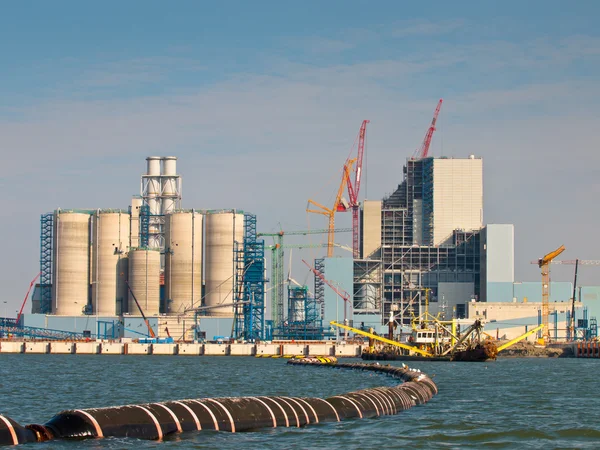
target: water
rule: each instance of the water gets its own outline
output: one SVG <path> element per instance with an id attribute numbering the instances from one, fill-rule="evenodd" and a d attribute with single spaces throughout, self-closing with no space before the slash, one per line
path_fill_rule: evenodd
<path id="1" fill-rule="evenodd" d="M 42 449 L 118 449 L 141 448 L 220 449 L 342 448 L 347 449 L 390 448 L 441 448 L 445 449 L 482 448 L 600 448 L 600 426 L 596 419 L 600 413 L 596 390 L 598 386 L 596 372 L 600 359 L 503 359 L 488 363 L 416 363 L 412 365 L 434 377 L 440 392 L 431 402 L 394 416 L 314 425 L 300 429 L 271 429 L 237 434 L 212 432 L 188 433 L 167 438 L 168 443 L 113 438 L 72 442 L 55 441 L 27 446 Z M 98 407 L 188 398 L 249 395 L 329 396 L 367 387 L 390 385 L 394 380 L 379 374 L 322 368 L 286 366 L 285 360 L 236 357 L 212 357 L 61 355 L 0 355 L 0 412 L 13 418 L 22 424 L 43 423 L 63 409 Z"/>

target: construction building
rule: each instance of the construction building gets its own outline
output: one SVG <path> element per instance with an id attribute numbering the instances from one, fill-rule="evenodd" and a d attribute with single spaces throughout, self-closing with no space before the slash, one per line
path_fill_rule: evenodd
<path id="1" fill-rule="evenodd" d="M 443 307 L 456 307 L 458 315 L 465 314 L 464 298 L 478 298 L 481 292 L 480 245 L 480 232 L 483 226 L 483 160 L 472 155 L 467 158 L 432 158 L 408 159 L 403 171 L 403 180 L 394 192 L 380 201 L 364 200 L 361 213 L 361 259 L 355 261 L 354 272 L 355 313 L 372 316 L 377 310 L 383 323 L 392 310 L 402 324 L 408 325 L 413 314 L 418 314 L 425 301 L 439 304 Z"/>

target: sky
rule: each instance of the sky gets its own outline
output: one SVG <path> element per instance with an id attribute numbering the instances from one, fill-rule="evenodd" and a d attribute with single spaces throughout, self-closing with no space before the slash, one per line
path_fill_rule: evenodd
<path id="1" fill-rule="evenodd" d="M 127 208 L 131 196 L 138 194 L 147 155 L 176 155 L 182 180 L 184 208 L 238 208 L 257 214 L 259 231 L 325 228 L 325 218 L 305 213 L 308 198 L 332 205 L 343 163 L 352 150 L 362 119 L 369 119 L 361 198 L 378 199 L 392 192 L 402 180 L 402 165 L 421 144 L 439 97 L 445 99 L 430 153 L 436 156 L 482 156 L 484 161 L 484 223 L 514 223 L 516 280 L 538 281 L 540 270 L 529 262 L 565 244 L 564 259 L 600 259 L 598 198 L 600 193 L 600 123 L 598 118 L 600 59 L 599 2 L 587 1 L 428 2 L 417 4 L 393 1 L 215 2 L 102 1 L 97 3 L 61 0 L 54 2 L 4 2 L 0 7 L 0 152 L 0 188 L 5 196 L 0 214 L 4 251 L 0 263 L 0 314 L 14 316 L 33 277 L 39 272 L 40 214 L 60 208 Z M 598 268 L 584 267 L 580 272 L 583 282 L 600 285 Z M 572 281 L 572 267 L 554 267 L 553 280 Z M 304 282 L 308 271 L 294 263 L 294 277 Z M 339 227 L 352 226 L 349 213 L 336 218 Z"/>

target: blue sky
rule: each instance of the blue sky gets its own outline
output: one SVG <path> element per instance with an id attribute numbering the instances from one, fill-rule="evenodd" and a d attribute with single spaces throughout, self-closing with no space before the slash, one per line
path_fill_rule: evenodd
<path id="1" fill-rule="evenodd" d="M 342 165 L 351 148 L 362 120 L 370 118 L 363 197 L 380 198 L 400 183 L 402 164 L 421 142 L 438 99 L 445 98 L 432 153 L 462 157 L 472 153 L 484 157 L 486 223 L 515 223 L 517 279 L 536 280 L 539 274 L 529 261 L 565 243 L 568 258 L 600 259 L 600 245 L 597 236 L 599 182 L 598 127 L 600 40 L 596 20 L 600 12 L 599 2 L 432 2 L 416 5 L 406 2 L 101 2 L 25 2 L 2 3 L 0 18 L 0 96 L 0 145 L 4 162 L 0 167 L 0 181 L 6 209 L 1 211 L 5 258 L 0 261 L 0 297 L 10 305 L 19 305 L 31 278 L 37 273 L 39 256 L 39 214 L 57 208 L 127 207 L 129 197 L 137 193 L 146 155 L 177 155 L 182 179 L 185 208 L 239 208 L 256 212 L 261 231 L 324 226 L 319 217 L 306 218 L 306 199 L 331 202 Z M 555 279 L 571 280 L 571 272 L 556 268 Z M 339 226 L 350 226 L 350 217 L 341 216 Z M 596 276 L 587 268 L 587 282 L 595 282 Z"/>

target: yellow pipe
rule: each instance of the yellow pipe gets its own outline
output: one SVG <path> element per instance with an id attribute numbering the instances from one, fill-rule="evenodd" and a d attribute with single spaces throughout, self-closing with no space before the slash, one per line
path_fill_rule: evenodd
<path id="1" fill-rule="evenodd" d="M 355 333 L 361 335 L 401 348 L 420 354 L 427 357 L 431 357 L 434 356 L 430 353 L 409 345 L 400 343 L 383 337 L 367 332 L 332 321 L 331 320 L 330 324 L 335 326 Z"/>
<path id="2" fill-rule="evenodd" d="M 456 337 L 455 339 L 456 333 L 456 320 L 454 319 L 453 318 L 451 326 L 452 325 L 451 329 L 452 331 L 451 341 L 451 345 L 453 348 L 456 343 Z"/>
<path id="3" fill-rule="evenodd" d="M 515 344 L 540 330 L 545 326 L 542 324 L 535 328 L 508 342 L 498 347 L 497 350 L 499 352 Z"/>

